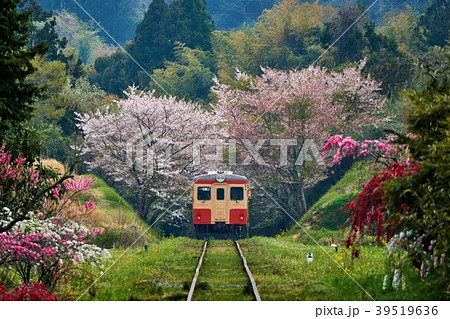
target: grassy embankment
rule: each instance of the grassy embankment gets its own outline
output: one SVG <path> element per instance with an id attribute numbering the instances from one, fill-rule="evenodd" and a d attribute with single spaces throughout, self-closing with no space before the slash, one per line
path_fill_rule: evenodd
<path id="1" fill-rule="evenodd" d="M 331 242 L 342 243 L 347 234 L 345 231 L 340 229 L 341 225 L 348 226 L 347 221 L 348 215 L 339 209 L 354 198 L 362 189 L 361 184 L 368 181 L 373 172 L 370 167 L 359 161 L 324 195 L 318 200 L 298 222 L 319 242 L 325 244 L 330 244 Z M 298 225 L 294 225 L 285 235 L 304 242 L 313 243 Z"/>
<path id="2" fill-rule="evenodd" d="M 122 247 L 129 247 L 149 226 L 142 220 L 131 206 L 118 194 L 102 180 L 94 175 L 86 174 L 85 177 L 93 177 L 95 181 L 90 188 L 90 192 L 95 194 L 94 202 L 95 204 L 95 209 L 92 223 L 96 226 L 104 227 L 104 233 L 97 238 L 95 243 L 100 246 L 105 248 Z M 146 234 L 139 239 L 135 244 L 141 246 L 156 238 L 155 234 L 153 230 L 149 230 Z M 90 198 L 90 194 L 85 196 L 85 199 Z"/>

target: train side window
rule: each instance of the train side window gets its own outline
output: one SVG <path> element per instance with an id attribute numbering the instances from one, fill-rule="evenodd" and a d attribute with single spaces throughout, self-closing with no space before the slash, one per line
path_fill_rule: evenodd
<path id="1" fill-rule="evenodd" d="M 224 200 L 225 198 L 225 190 L 222 188 L 217 188 L 216 197 L 217 200 Z"/>
<path id="2" fill-rule="evenodd" d="M 244 191 L 243 187 L 231 187 L 230 190 L 230 199 L 232 200 L 239 201 L 244 199 Z"/>
<path id="3" fill-rule="evenodd" d="M 198 187 L 197 190 L 197 200 L 203 201 L 212 199 L 211 198 L 211 188 L 209 187 Z"/>

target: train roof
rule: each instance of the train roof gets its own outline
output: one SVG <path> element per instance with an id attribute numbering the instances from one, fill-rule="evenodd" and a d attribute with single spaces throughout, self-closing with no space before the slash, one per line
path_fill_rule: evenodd
<path id="1" fill-rule="evenodd" d="M 223 172 L 217 171 L 211 171 L 207 173 L 200 175 L 194 177 L 195 183 L 213 183 L 217 182 L 230 183 L 238 183 L 243 184 L 247 183 L 247 177 L 246 177 L 242 175 L 234 174 L 233 172 L 227 171 Z"/>

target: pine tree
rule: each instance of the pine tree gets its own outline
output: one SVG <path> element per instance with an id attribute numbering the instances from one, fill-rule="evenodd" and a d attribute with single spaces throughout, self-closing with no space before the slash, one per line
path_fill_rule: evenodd
<path id="1" fill-rule="evenodd" d="M 169 26 L 170 38 L 174 41 L 178 41 L 193 49 L 200 49 L 206 51 L 211 51 L 211 33 L 215 28 L 214 23 L 210 15 L 208 14 L 205 0 L 174 0 L 170 5 L 170 22 Z"/>
<path id="2" fill-rule="evenodd" d="M 450 18 L 449 20 L 450 12 L 450 0 L 436 0 L 426 11 L 424 15 L 420 18 L 419 25 L 417 31 L 419 33 L 423 36 L 425 44 L 429 46 L 437 46 L 444 47 L 450 39 Z"/>
<path id="3" fill-rule="evenodd" d="M 164 61 L 171 58 L 173 54 L 173 42 L 169 40 L 167 33 L 167 29 L 168 7 L 165 0 L 154 0 L 149 6 L 142 22 L 136 27 L 136 35 L 133 42 L 128 48 L 133 57 L 149 72 L 154 69 L 163 67 Z M 130 66 L 136 75 L 139 70 L 132 61 Z"/>
<path id="4" fill-rule="evenodd" d="M 0 119 L 0 131 L 3 135 L 7 129 L 16 125 L 30 118 L 33 110 L 31 103 L 41 94 L 41 89 L 38 87 L 25 81 L 26 77 L 34 72 L 34 68 L 31 62 L 36 55 L 45 53 L 45 47 L 41 44 L 36 45 L 28 49 L 26 48 L 30 18 L 30 11 L 18 11 L 18 5 L 21 0 L 0 0 L 1 5 L 0 14 Z"/>

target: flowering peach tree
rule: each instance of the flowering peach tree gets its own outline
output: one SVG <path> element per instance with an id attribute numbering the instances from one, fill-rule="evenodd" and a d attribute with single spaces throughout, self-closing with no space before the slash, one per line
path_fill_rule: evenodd
<path id="1" fill-rule="evenodd" d="M 365 140 L 361 143 L 350 137 L 343 138 L 342 134 L 331 136 L 322 148 L 322 156 L 328 159 L 331 166 L 341 164 L 342 159 L 349 156 L 353 159 L 366 159 L 370 158 L 375 162 L 384 164 L 385 169 L 374 175 L 367 184 L 363 183 L 362 187 L 363 191 L 357 196 L 355 200 L 348 203 L 343 208 L 350 216 L 351 234 L 347 240 L 347 247 L 354 246 L 357 235 L 362 234 L 367 230 L 375 229 L 377 240 L 384 239 L 388 242 L 401 229 L 402 225 L 398 221 L 388 220 L 386 213 L 388 204 L 385 200 L 385 193 L 381 184 L 397 178 L 403 178 L 410 174 L 414 174 L 420 170 L 418 163 L 409 158 L 404 159 L 405 150 L 403 145 L 398 145 L 396 139 L 393 137 L 383 141 L 377 140 Z M 401 208 L 405 212 L 408 210 L 406 204 Z M 407 134 L 408 139 L 416 137 L 411 134 Z"/>
<path id="2" fill-rule="evenodd" d="M 23 283 L 29 283 L 33 280 L 53 289 L 59 286 L 63 279 L 80 264 L 87 263 L 100 266 L 103 259 L 109 256 L 107 251 L 88 243 L 94 236 L 102 231 L 95 229 L 91 231 L 86 227 L 75 222 L 64 221 L 56 217 L 46 218 L 42 215 L 36 216 L 30 215 L 31 219 L 19 222 L 10 231 L 0 234 L 0 266 L 5 266 L 7 271 L 11 271 L 19 275 Z M 7 208 L 3 208 L 4 212 L 11 214 Z"/>
<path id="3" fill-rule="evenodd" d="M 82 215 L 83 212 L 91 211 L 93 207 L 93 197 L 87 202 L 83 202 L 76 200 L 77 196 L 81 194 L 87 194 L 90 186 L 94 181 L 91 177 L 86 178 L 82 177 L 74 178 L 68 174 L 61 176 L 40 164 L 30 162 L 19 154 L 16 158 L 12 157 L 11 152 L 6 151 L 4 144 L 0 148 L 0 208 L 4 207 L 9 210 L 6 216 L 4 211 L 0 209 L 0 233 L 6 232 L 15 226 L 15 224 L 22 221 L 31 219 L 29 213 L 32 212 L 36 215 L 42 215 L 46 217 L 50 217 L 65 213 L 66 215 L 70 211 L 75 215 Z"/>

